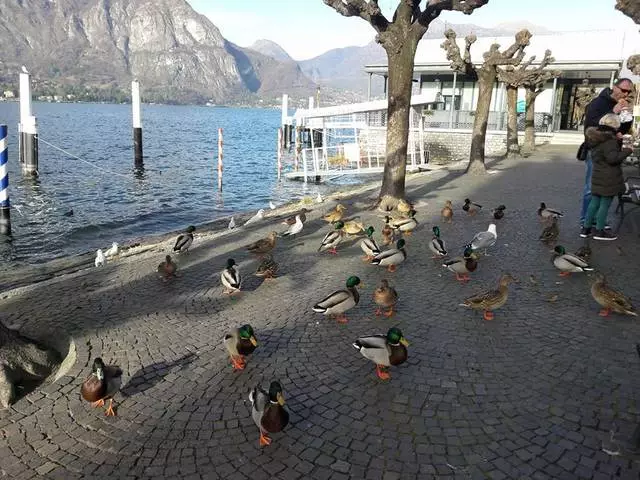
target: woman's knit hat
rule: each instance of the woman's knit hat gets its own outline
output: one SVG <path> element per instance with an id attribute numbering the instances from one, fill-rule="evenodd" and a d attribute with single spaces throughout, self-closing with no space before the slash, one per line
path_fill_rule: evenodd
<path id="1" fill-rule="evenodd" d="M 603 116 L 599 121 L 599 125 L 617 131 L 620 127 L 621 123 L 618 115 L 613 113 L 608 113 Z"/>

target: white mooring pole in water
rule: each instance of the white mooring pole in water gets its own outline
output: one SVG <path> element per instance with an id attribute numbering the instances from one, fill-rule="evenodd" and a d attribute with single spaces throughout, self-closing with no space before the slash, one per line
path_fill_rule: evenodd
<path id="1" fill-rule="evenodd" d="M 223 170 L 223 129 L 219 127 L 218 132 L 218 168 L 217 166 L 218 174 L 218 189 L 222 192 Z"/>
<path id="2" fill-rule="evenodd" d="M 140 86 L 138 80 L 133 80 L 131 85 L 132 93 L 132 119 L 133 129 L 134 151 L 134 161 L 136 166 L 139 167 L 143 165 L 143 146 L 142 137 L 141 114 Z"/>
<path id="3" fill-rule="evenodd" d="M 279 181 L 281 178 L 282 165 L 283 145 L 283 129 L 282 127 L 278 129 L 277 150 L 277 175 Z"/>
<path id="4" fill-rule="evenodd" d="M 38 148 L 37 125 L 36 117 L 32 115 L 32 104 L 30 80 L 30 76 L 23 67 L 25 71 L 19 75 L 20 103 L 20 122 L 18 127 L 20 144 L 19 151 L 19 157 L 23 173 L 34 176 L 38 176 Z"/>
<path id="5" fill-rule="evenodd" d="M 7 125 L 0 125 L 0 235 L 11 235 L 10 208 L 10 202 L 8 188 L 9 184 L 8 167 Z"/>

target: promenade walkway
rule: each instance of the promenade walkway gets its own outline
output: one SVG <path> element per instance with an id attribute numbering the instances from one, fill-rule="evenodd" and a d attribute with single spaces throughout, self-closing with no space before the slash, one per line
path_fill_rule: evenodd
<path id="1" fill-rule="evenodd" d="M 316 205 L 299 239 L 279 239 L 273 256 L 282 265 L 278 280 L 267 281 L 251 276 L 258 263 L 243 247 L 272 230 L 284 229 L 273 215 L 260 224 L 217 236 L 198 236 L 190 254 L 179 257 L 181 277 L 165 284 L 157 279 L 155 268 L 170 248 L 169 241 L 138 255 L 2 294 L 0 319 L 29 335 L 63 343 L 72 338 L 77 350 L 77 361 L 61 379 L 29 394 L 0 415 L 0 478 L 102 479 L 372 479 L 639 479 L 640 463 L 624 453 L 612 456 L 601 449 L 617 450 L 616 441 L 628 439 L 640 418 L 640 362 L 634 345 L 640 341 L 639 320 L 629 317 L 601 318 L 589 292 L 589 278 L 583 274 L 561 279 L 551 263 L 549 249 L 537 240 L 542 228 L 535 213 L 540 202 L 565 210 L 559 242 L 572 252 L 580 246 L 577 221 L 584 168 L 569 149 L 546 147 L 529 159 L 506 159 L 490 163 L 494 173 L 481 179 L 464 177 L 460 168 L 415 175 L 408 183 L 409 196 L 417 203 L 419 229 L 407 239 L 408 260 L 393 273 L 363 263 L 357 241 L 340 246 L 338 256 L 315 253 L 328 227 L 319 216 L 336 204 L 335 200 Z M 505 218 L 497 222 L 499 240 L 465 286 L 430 258 L 431 228 L 447 198 L 455 203 L 454 224 L 439 226 L 452 253 L 492 222 L 489 210 L 500 203 L 507 206 Z M 640 216 L 629 215 L 618 242 L 593 243 L 593 265 L 607 274 L 610 282 L 640 304 L 638 273 Z M 292 423 L 265 448 L 258 447 L 258 432 L 251 418 L 248 391 L 259 382 L 266 388 L 272 379 L 281 380 Z M 408 363 L 391 369 L 391 381 L 378 381 L 373 366 L 350 345 L 358 336 L 386 332 L 390 325 L 399 326 L 410 343 Z M 118 416 L 109 418 L 80 399 L 79 389 L 96 355 L 124 369 L 124 391 L 116 397 Z M 342 286 L 349 275 L 358 275 L 364 283 L 360 304 L 348 313 L 349 322 L 343 326 L 312 312 L 311 307 L 325 295 Z M 495 285 L 500 274 L 508 271 L 521 281 L 511 287 L 509 301 L 489 322 L 457 305 L 467 296 Z M 242 373 L 233 371 L 220 341 L 229 327 L 252 323 L 260 345 Z M 375 317 L 371 294 L 381 278 L 388 278 L 401 295 L 394 318 Z M 236 298 L 223 297 L 218 274 L 232 256 L 245 274 L 244 292 Z M 380 213 L 366 209 L 376 190 L 339 200 L 362 222 L 381 231 Z M 466 196 L 486 207 L 478 216 L 468 218 L 460 208 Z"/>

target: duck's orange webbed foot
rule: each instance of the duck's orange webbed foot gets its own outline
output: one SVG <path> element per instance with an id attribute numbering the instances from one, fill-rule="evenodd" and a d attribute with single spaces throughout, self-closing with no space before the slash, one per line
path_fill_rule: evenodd
<path id="1" fill-rule="evenodd" d="M 494 313 L 490 311 L 485 311 L 483 316 L 484 320 L 489 321 L 493 320 L 494 318 Z"/>
<path id="2" fill-rule="evenodd" d="M 327 250 L 329 254 L 337 255 L 338 253 L 336 248 L 334 247 L 335 248 L 331 248 Z"/>
<path id="3" fill-rule="evenodd" d="M 341 314 L 336 317 L 336 321 L 341 324 L 346 324 L 348 320 L 346 314 L 342 313 L 344 314 Z"/>
<path id="4" fill-rule="evenodd" d="M 231 357 L 231 360 L 234 370 L 242 370 L 245 368 L 246 364 L 245 360 L 240 356 L 236 356 L 238 357 Z"/>
<path id="5" fill-rule="evenodd" d="M 412 235 L 412 231 L 404 231 L 403 234 L 407 236 L 411 236 Z"/>
<path id="6" fill-rule="evenodd" d="M 396 271 L 396 265 L 394 264 L 390 265 L 389 265 L 387 269 L 388 271 L 388 272 L 392 273 Z"/>
<path id="7" fill-rule="evenodd" d="M 571 272 L 562 272 L 558 275 L 562 277 L 567 277 L 571 275 Z"/>
<path id="8" fill-rule="evenodd" d="M 109 405 L 105 412 L 105 415 L 108 416 L 116 416 L 116 414 L 113 408 L 113 399 L 109 399 Z"/>
<path id="9" fill-rule="evenodd" d="M 260 434 L 260 438 L 259 440 L 260 446 L 267 446 L 271 444 L 272 440 L 268 437 L 262 433 Z"/>
<path id="10" fill-rule="evenodd" d="M 463 283 L 469 280 L 469 277 L 465 275 L 462 275 L 456 274 L 456 280 Z"/>
<path id="11" fill-rule="evenodd" d="M 388 318 L 392 317 L 394 315 L 394 311 L 392 306 L 387 312 L 384 312 L 384 316 Z"/>
<path id="12" fill-rule="evenodd" d="M 382 310 L 379 308 L 378 307 L 375 311 L 375 315 L 378 316 L 382 315 Z"/>
<path id="13" fill-rule="evenodd" d="M 603 317 L 607 317 L 610 315 L 611 311 L 612 310 L 608 308 L 604 308 L 599 312 L 599 316 Z"/>
<path id="14" fill-rule="evenodd" d="M 376 365 L 376 373 L 379 379 L 386 380 L 390 379 L 390 375 L 388 372 L 384 371 L 384 366 L 378 365 Z"/>
<path id="15" fill-rule="evenodd" d="M 370 263 L 371 261 L 374 257 L 369 255 L 362 257 L 362 261 L 366 263 Z"/>
<path id="16" fill-rule="evenodd" d="M 104 399 L 101 399 L 95 402 L 92 402 L 91 405 L 93 408 L 102 407 L 105 405 Z"/>

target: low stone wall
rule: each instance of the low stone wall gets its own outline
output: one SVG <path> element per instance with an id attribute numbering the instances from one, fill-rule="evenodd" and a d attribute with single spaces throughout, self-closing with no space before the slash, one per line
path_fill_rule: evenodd
<path id="1" fill-rule="evenodd" d="M 468 159 L 470 151 L 472 135 L 472 130 L 429 129 L 425 129 L 425 144 L 426 148 L 429 152 L 429 162 L 436 164 L 445 164 Z M 506 154 L 506 132 L 502 131 L 488 131 L 486 136 L 485 147 L 485 154 L 487 157 L 494 156 L 502 156 Z M 552 135 L 547 133 L 536 133 L 536 145 L 540 145 L 548 142 Z M 519 133 L 521 144 L 523 140 L 523 133 Z"/>

